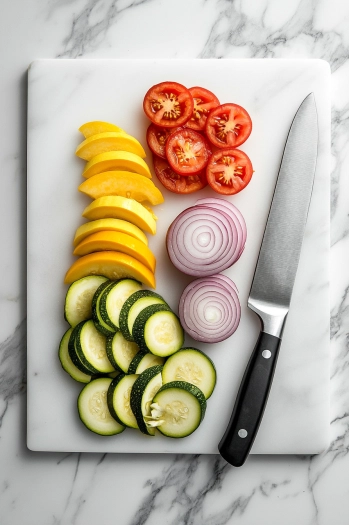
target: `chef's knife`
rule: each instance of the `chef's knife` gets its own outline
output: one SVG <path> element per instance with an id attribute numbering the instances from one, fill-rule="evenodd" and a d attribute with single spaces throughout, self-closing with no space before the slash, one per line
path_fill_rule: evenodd
<path id="1" fill-rule="evenodd" d="M 317 157 L 318 131 L 317 114 L 314 94 L 310 93 L 301 104 L 292 122 L 285 146 L 274 193 L 248 301 L 248 307 L 257 313 L 261 321 L 261 332 L 246 369 L 237 396 L 231 418 L 225 433 L 219 444 L 219 452 L 225 460 L 234 466 L 241 466 L 246 460 L 255 438 L 265 409 L 276 365 L 284 326 L 289 309 L 311 197 Z"/>

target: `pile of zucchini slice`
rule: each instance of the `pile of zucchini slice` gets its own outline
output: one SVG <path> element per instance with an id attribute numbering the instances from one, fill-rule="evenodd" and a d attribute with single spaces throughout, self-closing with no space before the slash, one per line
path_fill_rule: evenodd
<path id="1" fill-rule="evenodd" d="M 216 371 L 213 363 L 207 355 L 195 348 L 184 348 L 184 332 L 178 317 L 160 295 L 152 291 L 143 289 L 141 283 L 130 278 L 112 281 L 102 276 L 93 275 L 81 278 L 69 287 L 66 297 L 64 315 L 70 327 L 63 336 L 59 348 L 59 359 L 64 370 L 75 380 L 85 384 L 78 398 L 78 411 L 81 420 L 90 431 L 102 435 L 114 435 L 122 432 L 127 427 L 140 430 L 144 435 L 155 436 L 156 430 L 169 437 L 178 438 L 188 436 L 198 428 L 205 414 L 207 400 L 213 392 L 216 381 Z"/>

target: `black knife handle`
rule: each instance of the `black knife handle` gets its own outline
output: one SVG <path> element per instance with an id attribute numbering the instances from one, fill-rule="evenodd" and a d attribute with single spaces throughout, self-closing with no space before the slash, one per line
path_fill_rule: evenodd
<path id="1" fill-rule="evenodd" d="M 281 339 L 265 332 L 261 332 L 246 369 L 241 383 L 235 403 L 232 415 L 225 433 L 220 442 L 218 448 L 221 455 L 227 462 L 234 466 L 238 467 L 243 465 L 249 453 L 255 438 L 265 409 L 271 386 L 278 356 Z"/>

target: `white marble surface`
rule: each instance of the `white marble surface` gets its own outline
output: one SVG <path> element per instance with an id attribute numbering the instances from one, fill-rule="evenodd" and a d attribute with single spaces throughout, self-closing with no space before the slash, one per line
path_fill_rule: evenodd
<path id="1" fill-rule="evenodd" d="M 0 523 L 4 525 L 93 524 L 108 525 L 116 522 L 125 524 L 218 525 L 222 524 L 253 525 L 259 523 L 267 525 L 347 525 L 349 512 L 349 426 L 349 358 L 347 337 L 349 317 L 349 282 L 348 273 L 349 247 L 348 182 L 349 160 L 348 90 L 349 76 L 349 6 L 345 0 L 287 0 L 235 1 L 213 0 L 169 3 L 161 0 L 130 1 L 106 0 L 3 0 L 0 4 L 1 181 L 2 185 L 1 222 L 1 250 L 0 341 Z M 26 67 L 35 58 L 55 57 L 76 58 L 96 57 L 310 57 L 328 59 L 332 70 L 332 187 L 331 354 L 331 444 L 320 456 L 252 456 L 242 469 L 233 469 L 217 456 L 151 455 L 147 456 L 87 454 L 45 454 L 28 452 L 25 443 L 26 395 L 25 355 L 26 349 L 25 226 L 26 182 Z"/>

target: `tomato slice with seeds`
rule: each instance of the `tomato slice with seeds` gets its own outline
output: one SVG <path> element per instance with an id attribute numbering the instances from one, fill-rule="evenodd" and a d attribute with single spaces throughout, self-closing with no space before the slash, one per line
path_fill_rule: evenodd
<path id="1" fill-rule="evenodd" d="M 211 111 L 207 119 L 205 128 L 208 139 L 212 142 L 212 144 L 220 148 L 231 147 L 237 147 L 244 143 L 249 136 L 252 130 L 252 121 L 247 111 L 242 107 L 236 104 L 231 103 L 227 103 L 219 106 Z"/>
<path id="2" fill-rule="evenodd" d="M 162 83 L 152 86 L 145 95 L 143 103 L 143 107 L 146 115 L 153 123 L 160 127 L 171 128 L 182 125 L 188 121 L 192 114 L 194 105 L 192 96 L 186 87 L 176 82 L 162 82 Z"/>
<path id="3" fill-rule="evenodd" d="M 168 190 L 174 193 L 181 194 L 189 194 L 200 190 L 205 187 L 207 183 L 205 171 L 203 171 L 194 175 L 184 176 L 177 173 L 171 168 L 167 161 L 154 155 L 153 159 L 155 174 L 163 186 Z"/>
<path id="4" fill-rule="evenodd" d="M 147 130 L 146 137 L 147 143 L 152 152 L 158 156 L 165 159 L 166 157 L 165 151 L 165 147 L 166 141 L 169 135 L 173 132 L 173 128 L 167 128 L 159 127 L 152 123 Z"/>
<path id="5" fill-rule="evenodd" d="M 186 128 L 172 132 L 166 142 L 166 157 L 172 169 L 182 175 L 190 175 L 203 170 L 206 166 L 210 157 L 210 153 L 206 145 L 206 139 L 199 133 L 193 130 Z"/>
<path id="6" fill-rule="evenodd" d="M 237 193 L 244 189 L 250 181 L 253 173 L 253 168 L 249 157 L 243 152 L 241 150 L 229 148 L 219 150 L 211 156 L 206 171 L 207 180 L 212 189 L 218 193 L 225 195 L 232 195 Z"/>
<path id="7" fill-rule="evenodd" d="M 220 105 L 218 98 L 210 91 L 204 88 L 196 86 L 196 87 L 189 88 L 189 93 L 190 92 L 193 98 L 194 104 L 193 114 L 186 124 L 190 129 L 199 130 L 204 130 L 208 115 L 210 111 Z"/>

